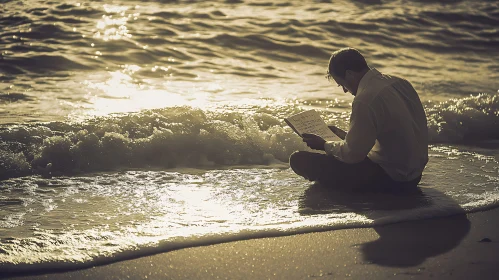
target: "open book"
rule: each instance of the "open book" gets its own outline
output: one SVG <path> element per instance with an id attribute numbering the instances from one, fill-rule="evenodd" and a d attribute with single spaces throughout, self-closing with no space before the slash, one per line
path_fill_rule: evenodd
<path id="1" fill-rule="evenodd" d="M 291 116 L 284 119 L 284 120 L 298 135 L 302 136 L 303 133 L 315 134 L 321 137 L 327 141 L 339 141 L 341 140 L 337 135 L 332 132 L 324 121 L 320 116 L 319 113 L 314 110 L 309 110 Z"/>

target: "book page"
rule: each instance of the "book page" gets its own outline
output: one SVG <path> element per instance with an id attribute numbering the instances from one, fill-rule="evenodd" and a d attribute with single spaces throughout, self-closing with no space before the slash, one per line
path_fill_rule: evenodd
<path id="1" fill-rule="evenodd" d="M 319 113 L 314 110 L 308 110 L 289 117 L 285 119 L 286 123 L 298 134 L 301 136 L 304 133 L 315 134 L 322 137 L 325 141 L 339 141 L 341 140 L 337 135 L 332 132 L 324 121 L 320 116 Z"/>

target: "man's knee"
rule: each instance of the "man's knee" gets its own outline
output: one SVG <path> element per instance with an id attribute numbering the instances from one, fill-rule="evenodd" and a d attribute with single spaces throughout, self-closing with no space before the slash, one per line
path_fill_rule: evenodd
<path id="1" fill-rule="evenodd" d="M 290 155 L 289 160 L 290 164 L 294 163 L 298 161 L 300 161 L 301 158 L 303 158 L 303 154 L 307 152 L 301 151 L 296 151 Z"/>
<path id="2" fill-rule="evenodd" d="M 297 151 L 290 155 L 289 162 L 290 166 L 295 173 L 308 179 L 309 179 L 308 172 L 307 171 L 311 163 L 310 161 L 311 159 L 311 154 L 310 152 L 302 151 Z"/>
<path id="3" fill-rule="evenodd" d="M 300 165 L 303 161 L 304 156 L 303 155 L 304 152 L 302 151 L 296 151 L 290 155 L 289 160 L 290 167 L 294 170 L 296 169 L 294 168 L 299 168 Z"/>

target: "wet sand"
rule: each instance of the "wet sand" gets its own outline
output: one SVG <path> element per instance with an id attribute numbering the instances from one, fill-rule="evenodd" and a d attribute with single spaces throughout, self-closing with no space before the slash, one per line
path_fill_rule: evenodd
<path id="1" fill-rule="evenodd" d="M 499 271 L 499 208 L 493 210 L 449 217 L 399 223 L 371 228 L 347 229 L 279 237 L 248 240 L 183 249 L 116 263 L 75 271 L 13 277 L 10 278 L 31 280 L 40 279 L 230 279 L 400 279 L 497 279 Z"/>

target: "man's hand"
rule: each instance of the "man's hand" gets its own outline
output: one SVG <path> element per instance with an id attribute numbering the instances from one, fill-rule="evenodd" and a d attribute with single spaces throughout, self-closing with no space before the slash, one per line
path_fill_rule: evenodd
<path id="1" fill-rule="evenodd" d="M 319 136 L 314 134 L 310 134 L 304 133 L 303 135 L 302 133 L 303 142 L 305 142 L 310 149 L 320 150 L 324 151 L 324 144 L 326 141 Z"/>
<path id="2" fill-rule="evenodd" d="M 345 139 L 347 133 L 343 130 L 333 125 L 329 125 L 331 126 L 328 126 L 330 130 L 334 133 L 340 138 L 343 140 Z"/>

